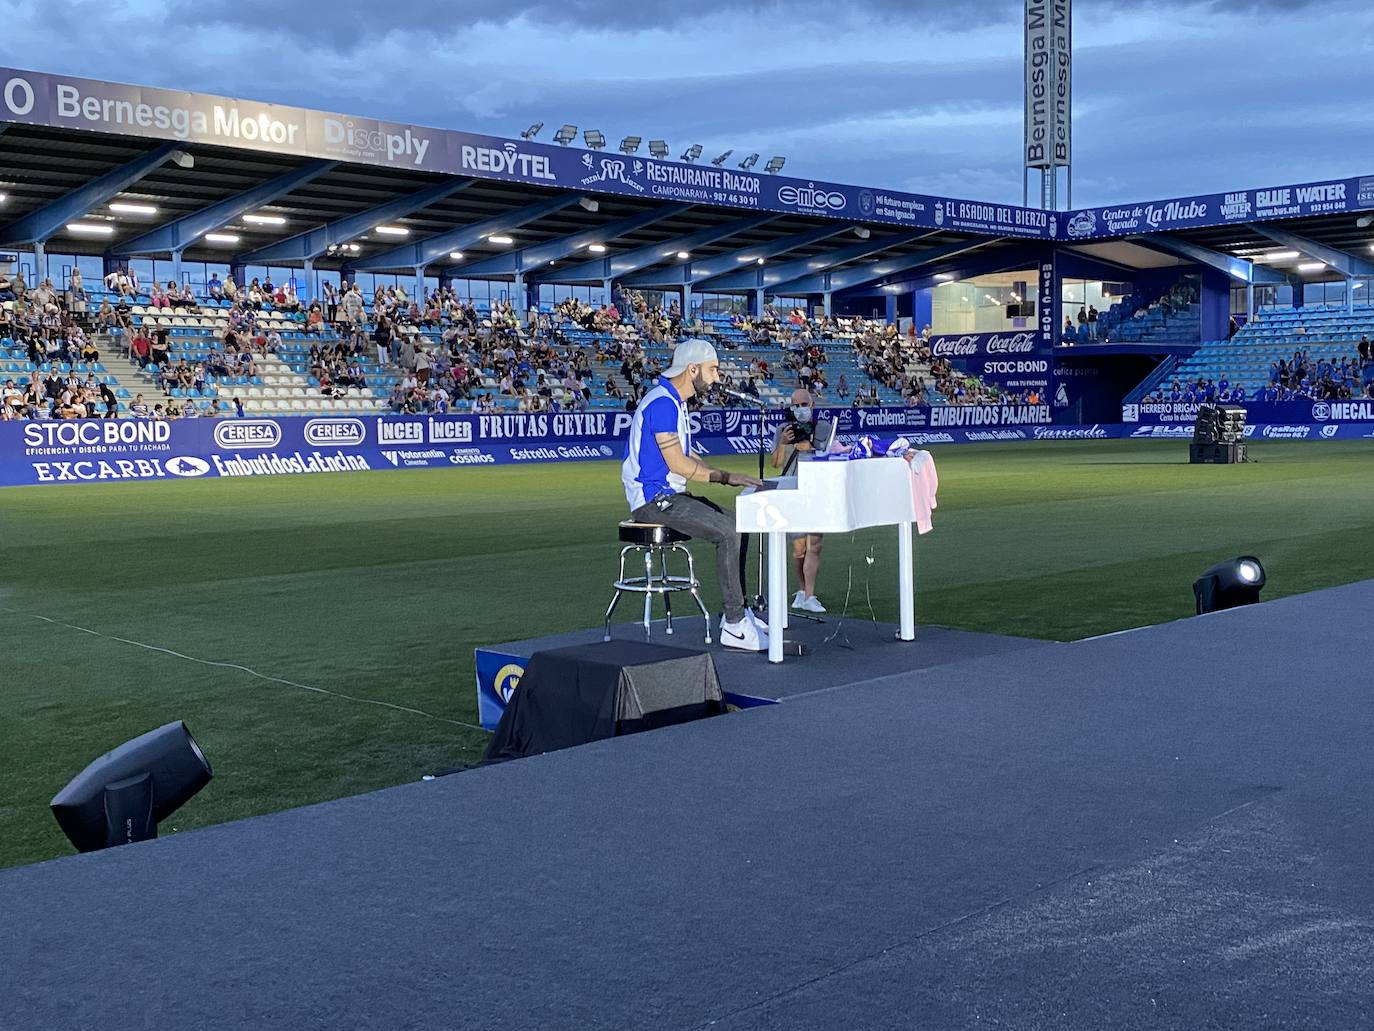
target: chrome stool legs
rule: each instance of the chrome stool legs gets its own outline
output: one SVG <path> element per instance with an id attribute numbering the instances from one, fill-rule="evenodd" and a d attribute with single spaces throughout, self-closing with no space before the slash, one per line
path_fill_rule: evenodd
<path id="1" fill-rule="evenodd" d="M 710 617 L 699 593 L 700 585 L 695 575 L 694 563 L 690 550 L 677 543 L 660 545 L 632 544 L 622 548 L 620 555 L 620 572 L 614 587 L 615 593 L 606 611 L 603 641 L 609 641 L 612 616 L 624 593 L 643 593 L 644 599 L 643 624 L 646 640 L 651 639 L 652 599 L 656 594 L 663 597 L 668 635 L 673 634 L 671 594 L 681 591 L 689 591 L 702 615 L 705 625 L 705 643 L 712 643 Z M 643 554 L 645 573 L 643 577 L 626 577 L 626 558 L 632 551 Z M 670 552 L 676 552 L 686 557 L 687 576 L 669 575 L 666 555 Z M 654 564 L 655 553 L 659 559 L 659 572 L 655 575 Z"/>

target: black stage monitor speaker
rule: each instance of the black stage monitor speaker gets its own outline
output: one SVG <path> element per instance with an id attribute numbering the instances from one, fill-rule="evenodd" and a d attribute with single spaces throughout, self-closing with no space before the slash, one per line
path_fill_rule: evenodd
<path id="1" fill-rule="evenodd" d="M 175 721 L 138 737 L 97 758 L 54 797 L 50 806 L 62 830 L 81 853 L 157 837 L 157 824 L 168 817 L 209 782 L 213 775 L 211 767 L 183 721 Z"/>

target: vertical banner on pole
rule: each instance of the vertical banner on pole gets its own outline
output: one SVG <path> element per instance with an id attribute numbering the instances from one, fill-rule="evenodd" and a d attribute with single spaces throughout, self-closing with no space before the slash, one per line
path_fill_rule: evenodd
<path id="1" fill-rule="evenodd" d="M 1055 169 L 1070 166 L 1071 159 L 1072 58 L 1071 23 L 1071 0 L 1025 0 L 1023 169 L 1039 169 L 1042 179 L 1041 206 L 1048 209 L 1058 208 Z"/>

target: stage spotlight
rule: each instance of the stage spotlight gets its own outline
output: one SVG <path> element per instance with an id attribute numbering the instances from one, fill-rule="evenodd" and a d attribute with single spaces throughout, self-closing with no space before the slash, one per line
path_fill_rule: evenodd
<path id="1" fill-rule="evenodd" d="M 769 174 L 775 174 L 782 169 L 786 161 L 786 157 L 780 156 L 774 156 L 765 164 L 765 172 Z"/>
<path id="2" fill-rule="evenodd" d="M 663 140 L 659 139 L 657 140 L 651 140 L 649 144 L 649 149 L 652 156 L 657 159 L 662 160 L 667 158 L 670 152 L 668 144 Z"/>
<path id="3" fill-rule="evenodd" d="M 566 146 L 577 138 L 577 126 L 570 124 L 564 124 L 555 135 L 554 141 L 561 146 Z"/>
<path id="4" fill-rule="evenodd" d="M 51 800 L 50 806 L 61 829 L 81 853 L 157 837 L 157 826 L 206 785 L 213 775 L 210 765 L 183 721 L 175 721 L 133 739 L 93 761 Z"/>
<path id="5" fill-rule="evenodd" d="M 533 140 L 543 128 L 544 123 L 541 121 L 532 124 L 525 130 L 520 133 L 521 138 L 528 141 Z"/>
<path id="6" fill-rule="evenodd" d="M 583 137 L 585 144 L 589 149 L 598 150 L 604 149 L 606 142 L 605 136 L 601 131 L 595 130 L 584 130 Z"/>
<path id="7" fill-rule="evenodd" d="M 732 150 L 728 150 L 711 160 L 711 165 L 718 167 L 722 166 L 726 160 L 730 157 L 733 152 Z"/>
<path id="8" fill-rule="evenodd" d="M 1259 559 L 1252 556 L 1241 556 L 1234 559 L 1219 563 L 1206 570 L 1193 584 L 1197 615 L 1257 603 L 1266 581 L 1265 571 Z"/>
<path id="9" fill-rule="evenodd" d="M 694 144 L 680 156 L 680 160 L 687 163 L 692 163 L 700 157 L 703 149 L 701 144 Z"/>
<path id="10" fill-rule="evenodd" d="M 627 155 L 633 155 L 637 152 L 642 142 L 642 137 L 638 136 L 627 136 L 622 139 L 619 146 L 620 152 Z"/>
<path id="11" fill-rule="evenodd" d="M 757 163 L 760 155 L 757 153 L 752 153 L 739 163 L 738 167 L 743 170 L 747 171 L 752 169 Z"/>

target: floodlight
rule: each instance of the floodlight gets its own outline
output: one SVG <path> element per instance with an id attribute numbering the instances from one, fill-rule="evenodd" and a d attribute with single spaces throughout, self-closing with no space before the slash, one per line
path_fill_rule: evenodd
<path id="1" fill-rule="evenodd" d="M 525 130 L 520 133 L 521 138 L 528 141 L 533 140 L 542 129 L 544 124 L 541 120 L 532 124 Z"/>
<path id="2" fill-rule="evenodd" d="M 642 142 L 642 137 L 638 136 L 628 136 L 623 138 L 619 146 L 619 150 L 624 154 L 629 155 L 636 154 Z"/>
<path id="3" fill-rule="evenodd" d="M 711 164 L 717 167 L 719 167 L 730 157 L 733 152 L 732 150 L 727 150 L 711 160 Z"/>
<path id="4" fill-rule="evenodd" d="M 604 244 L 596 243 L 588 244 L 588 250 L 593 253 L 601 254 L 605 253 L 607 249 Z"/>
<path id="5" fill-rule="evenodd" d="M 596 199 L 584 196 L 578 199 L 578 205 L 585 210 L 592 213 L 599 211 L 599 203 Z"/>
<path id="6" fill-rule="evenodd" d="M 1216 564 L 1204 572 L 1193 584 L 1197 615 L 1258 603 L 1260 593 L 1266 582 L 1266 575 L 1260 560 L 1253 556 L 1241 556 Z"/>
<path id="7" fill-rule="evenodd" d="M 738 167 L 743 170 L 747 171 L 752 169 L 757 163 L 760 155 L 757 153 L 752 153 L 739 163 Z"/>
<path id="8" fill-rule="evenodd" d="M 66 228 L 69 232 L 81 234 L 100 235 L 112 235 L 115 230 L 113 226 L 106 224 L 84 223 L 67 223 Z"/>
<path id="9" fill-rule="evenodd" d="M 190 169 L 194 168 L 194 156 L 186 151 L 180 150 L 173 150 L 169 156 L 172 161 L 179 167 L 183 169 Z"/>
<path id="10" fill-rule="evenodd" d="M 774 156 L 766 163 L 764 171 L 770 174 L 775 174 L 782 169 L 786 161 L 786 157 L 782 156 Z"/>
<path id="11" fill-rule="evenodd" d="M 1374 224 L 1374 215 L 1364 215 L 1357 219 L 1356 224 L 1357 228 L 1367 228 Z"/>
<path id="12" fill-rule="evenodd" d="M 111 202 L 108 207 L 111 212 L 144 216 L 149 216 L 157 214 L 158 209 L 151 205 L 127 202 Z"/>
<path id="13" fill-rule="evenodd" d="M 668 144 L 663 140 L 651 140 L 649 144 L 649 149 L 652 156 L 658 159 L 666 159 L 670 153 Z"/>
<path id="14" fill-rule="evenodd" d="M 203 238 L 207 243 L 224 244 L 239 244 L 240 238 L 237 234 L 227 233 L 213 233 L 206 233 Z"/>
<path id="15" fill-rule="evenodd" d="M 1317 262 L 1311 262 L 1299 264 L 1297 268 L 1299 272 L 1317 272 L 1327 267 L 1325 262 L 1315 261 Z"/>
<path id="16" fill-rule="evenodd" d="M 242 220 L 247 223 L 253 224 L 281 226 L 286 224 L 286 220 L 283 216 L 256 214 L 248 214 L 242 216 Z"/>
<path id="17" fill-rule="evenodd" d="M 577 126 L 570 124 L 564 124 L 555 135 L 554 140 L 558 145 L 566 146 L 577 138 Z"/>
<path id="18" fill-rule="evenodd" d="M 599 150 L 604 149 L 606 142 L 604 134 L 597 130 L 585 130 L 583 133 L 583 138 L 587 147 L 594 150 Z"/>
<path id="19" fill-rule="evenodd" d="M 856 237 L 863 240 L 868 240 L 871 235 L 871 230 L 866 227 L 860 226 L 856 226 L 853 231 Z"/>
<path id="20" fill-rule="evenodd" d="M 57 822 L 72 844 L 82 853 L 157 837 L 157 824 L 171 815 L 210 781 L 213 774 L 209 763 L 183 721 L 175 721 L 134 739 L 97 758 L 54 797 L 50 805 Z"/>
<path id="21" fill-rule="evenodd" d="M 409 235 L 410 230 L 402 226 L 380 225 L 373 228 L 375 232 L 381 235 L 402 236 Z"/>
<path id="22" fill-rule="evenodd" d="M 454 261 L 461 261 L 464 257 L 463 252 L 459 251 L 451 251 L 449 254 L 449 258 Z"/>
<path id="23" fill-rule="evenodd" d="M 691 163 L 700 157 L 703 147 L 699 144 L 695 144 L 682 154 L 680 160 L 687 163 Z"/>
<path id="24" fill-rule="evenodd" d="M 492 235 L 487 237 L 488 242 L 499 245 L 510 245 L 513 241 L 511 236 L 497 234 L 499 235 Z"/>

